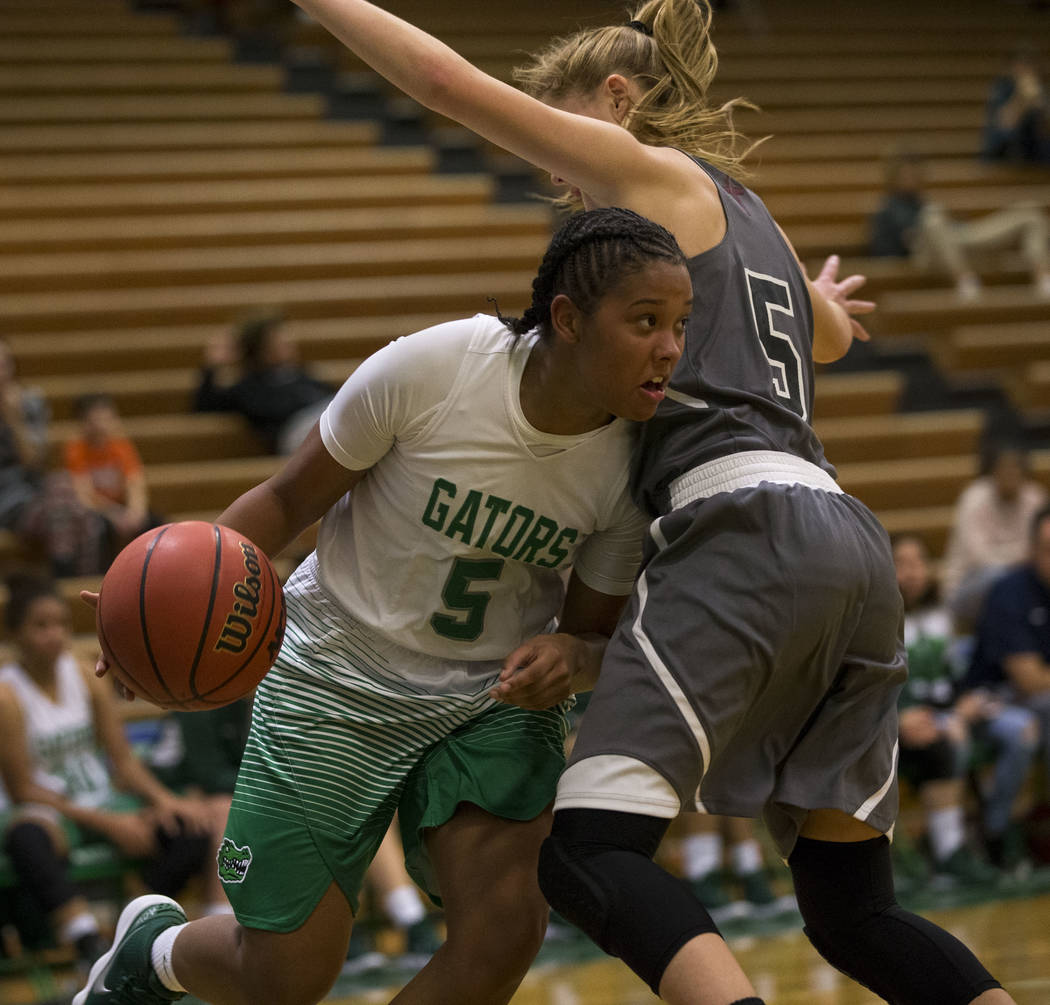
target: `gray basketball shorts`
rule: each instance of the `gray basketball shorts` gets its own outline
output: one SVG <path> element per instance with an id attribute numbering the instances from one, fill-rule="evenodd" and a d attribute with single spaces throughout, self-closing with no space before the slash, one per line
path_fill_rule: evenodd
<path id="1" fill-rule="evenodd" d="M 607 650 L 599 680 L 581 724 L 569 765 L 560 782 L 555 810 L 576 807 L 607 809 L 670 818 L 685 810 L 745 817 L 763 816 L 782 855 L 788 858 L 809 809 L 836 808 L 885 833 L 896 817 L 897 698 L 907 674 L 902 635 L 902 607 L 887 535 L 872 513 L 854 497 L 800 485 L 764 483 L 693 502 L 654 521 L 637 587 Z"/>

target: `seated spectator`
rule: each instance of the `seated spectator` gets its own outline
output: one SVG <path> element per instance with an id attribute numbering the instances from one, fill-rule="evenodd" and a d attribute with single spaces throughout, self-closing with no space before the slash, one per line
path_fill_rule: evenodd
<path id="1" fill-rule="evenodd" d="M 1016 864 L 1019 848 L 1009 846 L 1017 831 L 1011 827 L 1017 797 L 1028 774 L 1038 743 L 1038 722 L 1029 710 L 1003 702 L 986 690 L 964 690 L 958 685 L 963 672 L 949 613 L 942 603 L 925 544 L 918 536 L 904 534 L 893 538 L 893 554 L 905 611 L 904 636 L 909 662 L 909 677 L 900 701 L 901 775 L 915 785 L 927 814 L 927 835 L 936 873 L 960 880 L 985 880 L 988 875 L 965 849 L 965 778 L 973 763 L 974 740 L 989 748 L 992 769 L 981 785 L 981 838 L 993 865 L 1000 868 Z"/>
<path id="2" fill-rule="evenodd" d="M 961 299 L 973 300 L 980 296 L 981 282 L 967 254 L 974 251 L 1019 248 L 1031 273 L 1033 285 L 1038 295 L 1050 298 L 1050 266 L 1048 262 L 1048 236 L 1050 232 L 1046 216 L 1040 207 L 1021 203 L 969 220 L 954 220 L 944 207 L 926 196 L 924 190 L 924 165 L 917 154 L 898 150 L 886 159 L 886 193 L 870 224 L 870 252 L 873 256 L 910 257 L 919 268 L 943 271 L 952 278 Z"/>
<path id="3" fill-rule="evenodd" d="M 174 790 L 200 795 L 232 794 L 249 731 L 251 715 L 251 697 L 210 710 L 202 711 L 171 711 L 161 719 L 159 736 L 149 755 L 149 767 L 163 783 Z"/>
<path id="4" fill-rule="evenodd" d="M 90 394 L 78 399 L 76 413 L 81 425 L 80 436 L 66 443 L 64 453 L 65 467 L 72 477 L 74 490 L 81 503 L 101 516 L 107 531 L 109 559 L 115 556 L 128 542 L 160 521 L 149 511 L 147 487 L 142 461 L 136 448 L 123 432 L 116 407 L 110 396 L 103 394 Z"/>
<path id="5" fill-rule="evenodd" d="M 42 395 L 36 390 L 24 387 L 17 379 L 14 360 L 8 345 L 0 340 L 0 528 L 14 532 L 25 544 L 43 553 L 54 575 L 84 575 L 99 572 L 102 566 L 101 549 L 102 524 L 95 515 L 78 501 L 68 477 L 62 472 L 47 471 L 49 409 Z"/>
<path id="6" fill-rule="evenodd" d="M 47 580 L 23 579 L 12 582 L 4 619 L 17 653 L 0 671 L 0 776 L 12 807 L 0 819 L 3 847 L 27 897 L 50 922 L 57 942 L 73 946 L 84 965 L 94 961 L 99 951 L 99 926 L 84 896 L 69 878 L 69 850 L 85 843 L 107 841 L 130 859 L 142 860 L 141 877 L 147 888 L 174 897 L 193 876 L 201 876 L 208 897 L 225 899 L 215 871 L 213 850 L 226 815 L 207 801 L 178 797 L 159 782 L 128 745 L 111 685 L 80 664 L 70 650 L 70 613 L 67 604 Z"/>
<path id="7" fill-rule="evenodd" d="M 978 625 L 972 661 L 965 682 L 967 687 L 981 689 L 1034 712 L 1039 720 L 1046 780 L 1050 780 L 1050 506 L 1037 511 L 1031 525 L 1030 549 L 1027 561 L 1009 571 L 995 582 L 988 593 Z"/>
<path id="8" fill-rule="evenodd" d="M 1035 163 L 1050 163 L 1050 134 L 1047 116 L 1048 111 L 1046 91 L 1042 82 L 1034 53 L 1026 47 L 1020 47 L 1013 53 L 1005 72 L 993 80 L 989 91 L 982 148 L 984 158 L 990 160 L 1005 160 Z"/>
<path id="9" fill-rule="evenodd" d="M 1029 552 L 1031 520 L 1048 497 L 1041 485 L 1030 478 L 1026 452 L 1018 444 L 992 443 L 983 453 L 980 476 L 964 489 L 956 504 L 941 577 L 943 594 L 962 631 L 969 631 L 975 622 L 990 583 L 1008 567 L 1023 560 Z"/>
<path id="10" fill-rule="evenodd" d="M 231 411 L 243 415 L 272 453 L 290 454 L 301 443 L 334 394 L 334 388 L 310 375 L 299 363 L 295 344 L 286 336 L 281 316 L 268 315 L 247 320 L 240 325 L 235 341 L 224 337 L 208 346 L 195 401 L 196 411 Z M 220 370 L 235 370 L 235 379 L 225 383 L 221 381 Z"/>
<path id="11" fill-rule="evenodd" d="M 909 659 L 909 676 L 899 698 L 900 776 L 916 790 L 925 814 L 925 836 L 935 876 L 943 881 L 982 882 L 989 878 L 988 872 L 968 850 L 965 814 L 965 774 L 970 744 L 968 720 L 954 711 L 955 683 L 946 655 L 950 633 L 948 612 L 934 606 L 935 588 L 915 538 L 905 537 L 893 543 L 898 582 L 910 617 L 905 622 L 905 638 Z"/>

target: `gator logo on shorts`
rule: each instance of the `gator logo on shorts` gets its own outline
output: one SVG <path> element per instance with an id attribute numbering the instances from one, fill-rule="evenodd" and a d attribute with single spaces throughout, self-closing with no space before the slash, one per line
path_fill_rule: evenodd
<path id="1" fill-rule="evenodd" d="M 240 847 L 228 838 L 224 838 L 217 854 L 218 876 L 223 883 L 242 883 L 245 877 L 252 860 L 252 853 L 250 846 Z"/>

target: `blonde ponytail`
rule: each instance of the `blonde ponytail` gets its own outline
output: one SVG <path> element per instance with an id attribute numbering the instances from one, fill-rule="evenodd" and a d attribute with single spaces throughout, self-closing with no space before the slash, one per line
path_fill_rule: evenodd
<path id="1" fill-rule="evenodd" d="M 636 82 L 645 93 L 626 118 L 623 125 L 643 144 L 678 148 L 739 179 L 748 177 L 742 162 L 758 143 L 750 143 L 734 127 L 733 116 L 735 109 L 756 107 L 740 97 L 711 108 L 706 96 L 718 68 L 718 56 L 710 35 L 711 9 L 707 0 L 646 0 L 623 25 L 581 30 L 570 36 L 556 39 L 532 57 L 532 62 L 515 70 L 514 76 L 526 92 L 545 101 L 573 95 L 594 93 L 609 75 L 616 72 Z"/>

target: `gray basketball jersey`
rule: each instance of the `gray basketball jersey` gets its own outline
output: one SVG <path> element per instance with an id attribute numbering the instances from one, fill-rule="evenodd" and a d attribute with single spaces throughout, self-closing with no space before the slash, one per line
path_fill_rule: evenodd
<path id="1" fill-rule="evenodd" d="M 717 185 L 727 222 L 726 235 L 718 245 L 688 261 L 695 297 L 683 352 L 666 397 L 653 419 L 643 425 L 634 468 L 633 494 L 640 505 L 659 515 L 669 510 L 668 485 L 682 474 L 705 462 L 743 450 L 773 450 L 791 453 L 835 473 L 810 425 L 813 404 L 812 309 L 801 267 L 765 206 L 753 192 L 704 162 L 696 160 Z"/>

